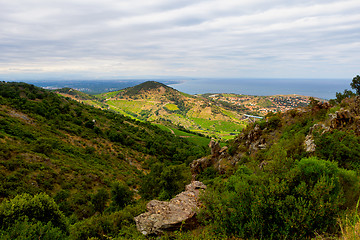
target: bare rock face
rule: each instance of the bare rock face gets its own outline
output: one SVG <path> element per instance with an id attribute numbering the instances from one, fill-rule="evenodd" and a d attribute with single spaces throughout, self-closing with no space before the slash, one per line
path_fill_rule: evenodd
<path id="1" fill-rule="evenodd" d="M 209 144 L 208 146 L 210 147 L 211 151 L 211 156 L 212 154 L 215 158 L 216 157 L 220 155 L 220 153 L 221 148 L 219 142 L 217 142 L 212 139 Z"/>
<path id="2" fill-rule="evenodd" d="M 190 228 L 197 224 L 195 219 L 196 211 L 200 205 L 199 198 L 200 191 L 206 189 L 206 187 L 202 182 L 194 181 L 187 185 L 184 192 L 182 192 L 168 202 L 155 200 L 150 201 L 147 205 L 148 212 L 142 214 L 134 218 L 138 231 L 145 235 L 158 235 L 165 231 L 173 231 L 178 229 L 181 227 Z"/>
<path id="3" fill-rule="evenodd" d="M 334 113 L 336 114 L 331 114 L 330 116 L 331 120 L 330 127 L 333 129 L 344 127 L 345 125 L 353 122 L 353 117 L 350 111 L 348 110 L 341 109 L 338 111 Z"/>
<path id="4" fill-rule="evenodd" d="M 316 146 L 314 142 L 313 136 L 311 135 L 307 135 L 304 142 L 305 151 L 308 152 L 315 152 L 316 148 Z"/>
<path id="5" fill-rule="evenodd" d="M 213 160 L 212 156 L 207 156 L 193 161 L 190 165 L 191 171 L 193 176 L 194 176 L 201 173 L 202 171 L 208 167 L 209 167 L 213 164 L 214 158 Z"/>

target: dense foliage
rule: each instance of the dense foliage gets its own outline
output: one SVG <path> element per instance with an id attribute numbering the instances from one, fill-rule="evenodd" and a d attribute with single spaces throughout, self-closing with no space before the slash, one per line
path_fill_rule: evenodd
<path id="1" fill-rule="evenodd" d="M 227 168 L 225 174 L 220 176 L 213 173 L 213 166 L 199 175 L 199 179 L 204 179 L 209 183 L 207 191 L 202 198 L 204 205 L 200 213 L 200 219 L 206 226 L 210 226 L 215 236 L 225 236 L 244 239 L 310 239 L 317 235 L 329 235 L 336 236 L 340 231 L 339 222 L 344 222 L 348 213 L 357 215 L 356 208 L 360 194 L 359 176 L 360 168 L 360 137 L 358 116 L 360 112 L 359 102 L 360 98 L 352 96 L 340 99 L 340 104 L 333 100 L 334 106 L 311 99 L 311 103 L 307 108 L 291 110 L 285 113 L 269 113 L 265 119 L 248 126 L 229 146 L 229 159 L 223 158 L 222 162 L 229 160 L 237 163 L 234 168 Z M 307 144 L 313 144 L 313 148 L 307 149 Z M 259 148 L 260 144 L 267 147 Z"/>
<path id="2" fill-rule="evenodd" d="M 206 149 L 145 122 L 140 122 L 113 112 L 93 108 L 27 84 L 0 82 L 0 239 L 145 239 L 135 228 L 133 217 L 145 211 L 146 200 L 153 199 L 168 200 L 181 191 L 192 177 L 188 164 L 193 160 L 209 153 Z M 247 239 L 309 239 L 317 235 L 337 235 L 340 229 L 339 222 L 350 213 L 355 213 L 360 193 L 359 179 L 360 163 L 360 133 L 359 128 L 360 98 L 346 92 L 331 102 L 333 106 L 313 99 L 308 107 L 289 111 L 285 113 L 270 113 L 262 120 L 250 125 L 228 144 L 228 151 L 213 159 L 216 164 L 205 169 L 196 178 L 209 185 L 202 198 L 203 204 L 198 218 L 202 230 L 186 233 L 181 231 L 166 235 L 163 239 L 213 239 L 236 238 Z M 308 150 L 306 142 L 314 145 L 314 150 Z"/>
<path id="3" fill-rule="evenodd" d="M 283 173 L 275 175 L 268 171 L 255 174 L 249 169 L 245 167 L 240 168 L 225 182 L 220 181 L 212 190 L 208 190 L 204 197 L 205 209 L 202 214 L 213 223 L 217 231 L 243 238 L 270 239 L 301 239 L 311 237 L 314 233 L 333 232 L 337 230 L 337 219 L 340 209 L 351 206 L 352 202 L 347 201 L 358 195 L 359 191 L 358 181 L 355 172 L 338 168 L 336 164 L 313 157 L 294 162 L 294 166 Z"/>
<path id="4" fill-rule="evenodd" d="M 134 201 L 140 197 L 135 190 L 141 188 L 143 193 L 151 193 L 152 197 L 169 198 L 183 190 L 184 184 L 189 182 L 190 178 L 177 179 L 178 176 L 188 176 L 188 169 L 183 167 L 193 159 L 205 155 L 208 150 L 146 122 L 140 122 L 113 112 L 97 109 L 60 96 L 52 92 L 28 84 L 0 82 L 0 214 L 1 238 L 10 239 L 32 239 L 41 237 L 43 239 L 62 239 L 69 236 L 73 239 L 84 239 L 83 236 L 104 238 L 108 235 L 114 237 L 118 236 L 120 230 L 136 235 L 133 226 L 133 217 L 144 210 L 143 201 Z M 160 192 L 141 186 L 142 182 L 151 181 L 152 171 L 156 166 L 160 166 L 163 172 Z M 93 224 L 91 232 L 86 226 Z M 21 228 L 29 230 L 17 233 Z M 173 175 L 174 169 L 181 172 Z"/>

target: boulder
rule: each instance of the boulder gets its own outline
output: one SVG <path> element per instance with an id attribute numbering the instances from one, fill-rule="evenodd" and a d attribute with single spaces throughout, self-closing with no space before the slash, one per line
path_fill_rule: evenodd
<path id="1" fill-rule="evenodd" d="M 304 142 L 305 151 L 311 153 L 311 152 L 315 152 L 316 148 L 316 146 L 314 142 L 313 136 L 311 135 L 307 135 Z"/>
<path id="2" fill-rule="evenodd" d="M 197 176 L 196 175 L 201 173 L 202 171 L 208 167 L 209 167 L 213 164 L 214 160 L 212 157 L 213 156 L 207 156 L 193 161 L 190 165 L 191 172 L 193 176 Z"/>
<path id="3" fill-rule="evenodd" d="M 208 145 L 210 147 L 211 151 L 211 155 L 215 157 L 219 156 L 220 154 L 221 147 L 220 146 L 219 142 L 216 142 L 216 141 L 212 139 Z"/>
<path id="4" fill-rule="evenodd" d="M 147 205 L 148 212 L 146 212 L 134 218 L 138 231 L 145 235 L 158 235 L 166 231 L 173 231 L 179 229 L 180 227 L 185 228 L 192 228 L 196 226 L 196 211 L 200 205 L 199 198 L 200 191 L 206 189 L 206 187 L 202 182 L 194 181 L 187 185 L 184 192 L 182 192 L 168 202 L 155 200 L 150 201 Z"/>
<path id="5" fill-rule="evenodd" d="M 348 110 L 341 109 L 338 111 L 334 113 L 336 114 L 331 114 L 329 115 L 330 119 L 330 128 L 335 129 L 337 129 L 345 126 L 348 124 L 353 122 L 353 117 L 350 111 Z"/>

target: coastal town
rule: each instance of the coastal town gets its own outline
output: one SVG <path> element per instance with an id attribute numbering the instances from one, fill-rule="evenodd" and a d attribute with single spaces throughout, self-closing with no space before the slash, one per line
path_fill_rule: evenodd
<path id="1" fill-rule="evenodd" d="M 242 110 L 249 114 L 253 114 L 261 116 L 265 116 L 268 112 L 282 112 L 299 107 L 303 107 L 307 106 L 310 102 L 311 97 L 298 95 L 294 94 L 290 95 L 285 95 L 263 96 L 256 96 L 236 94 L 214 94 L 206 96 L 213 100 L 224 103 L 228 103 L 242 108 Z M 320 101 L 325 101 L 320 99 L 316 99 Z"/>

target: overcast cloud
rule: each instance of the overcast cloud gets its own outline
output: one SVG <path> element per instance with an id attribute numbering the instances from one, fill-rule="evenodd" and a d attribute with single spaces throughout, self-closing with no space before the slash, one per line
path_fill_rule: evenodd
<path id="1" fill-rule="evenodd" d="M 107 79 L 134 76 L 239 77 L 350 78 L 360 73 L 360 0 L 333 1 L 329 0 L 272 0 L 148 0 L 11 0 L 0 0 L 0 76 L 5 80 L 28 78 L 43 78 L 49 76 L 82 79 Z"/>

